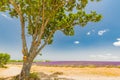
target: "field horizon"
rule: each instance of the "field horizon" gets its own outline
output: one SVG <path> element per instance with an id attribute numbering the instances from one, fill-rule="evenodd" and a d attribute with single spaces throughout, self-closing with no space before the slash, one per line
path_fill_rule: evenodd
<path id="1" fill-rule="evenodd" d="M 119 67 L 120 65 L 120 61 L 55 61 L 46 60 L 42 61 L 35 61 L 34 60 L 33 65 L 44 66 L 71 66 L 76 67 L 79 66 L 77 67 L 82 66 L 88 66 L 101 67 Z M 14 63 L 15 61 L 15 64 L 22 64 L 22 60 L 14 60 L 9 63 Z"/>

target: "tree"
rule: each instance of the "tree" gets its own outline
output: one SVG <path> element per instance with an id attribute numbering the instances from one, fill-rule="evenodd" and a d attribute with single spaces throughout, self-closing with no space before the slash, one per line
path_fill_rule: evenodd
<path id="1" fill-rule="evenodd" d="M 0 67 L 6 67 L 3 65 L 7 64 L 7 63 L 10 59 L 10 55 L 6 53 L 0 53 Z"/>
<path id="2" fill-rule="evenodd" d="M 91 11 L 91 13 L 86 13 L 85 8 L 88 3 L 88 0 L 1 0 L 0 5 L 0 11 L 3 12 L 9 12 L 9 13 L 11 17 L 15 17 L 20 19 L 21 27 L 22 48 L 23 58 L 23 65 L 22 70 L 19 76 L 19 80 L 28 80 L 29 75 L 31 66 L 34 59 L 41 51 L 46 45 L 52 44 L 54 35 L 57 30 L 58 30 L 62 31 L 65 35 L 69 36 L 73 36 L 74 34 L 74 26 L 79 25 L 83 27 L 89 22 L 97 22 L 101 20 L 102 16 L 94 11 Z M 32 38 L 32 40 L 30 48 L 28 49 L 26 37 L 25 33 L 26 33 L 25 27 L 26 28 L 27 26 L 27 32 Z M 94 0 L 90 0 L 92 1 Z"/>

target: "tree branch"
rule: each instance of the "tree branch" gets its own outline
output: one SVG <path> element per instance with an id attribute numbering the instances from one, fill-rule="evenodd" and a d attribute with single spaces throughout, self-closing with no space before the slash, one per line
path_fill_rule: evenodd
<path id="1" fill-rule="evenodd" d="M 45 11 L 44 13 L 45 5 L 44 0 L 42 0 L 42 25 L 40 31 L 40 35 L 38 36 L 38 40 L 36 41 L 38 41 L 37 45 L 39 45 L 41 41 L 42 34 L 44 33 L 45 25 L 44 27 L 45 22 L 44 24 L 45 19 L 45 15 L 44 17 Z"/>
<path id="2" fill-rule="evenodd" d="M 45 46 L 46 46 L 49 40 L 56 30 L 56 29 L 52 31 L 51 31 L 50 35 L 48 37 L 45 41 L 43 45 L 39 48 L 38 48 L 36 56 Z"/>
<path id="3" fill-rule="evenodd" d="M 28 54 L 28 50 L 26 41 L 25 32 L 25 23 L 23 14 L 21 10 L 20 5 L 17 5 L 14 0 L 9 0 L 9 1 L 13 6 L 18 14 L 20 18 L 21 26 L 21 30 L 22 44 L 23 48 L 22 52 L 24 56 L 27 56 Z"/>
<path id="4" fill-rule="evenodd" d="M 37 25 L 39 21 L 39 20 L 41 17 L 40 15 L 39 17 L 40 13 L 40 9 L 39 8 L 38 14 L 39 14 L 38 17 L 36 19 L 35 28 L 35 32 L 33 36 L 32 44 L 31 45 L 30 52 L 36 53 L 35 52 L 35 51 L 39 45 L 40 45 L 42 36 L 44 32 L 44 30 L 49 20 L 50 19 L 46 19 L 46 22 L 44 16 L 45 12 L 44 14 L 44 9 L 45 5 L 44 7 L 45 3 L 44 5 L 44 0 L 43 0 L 42 5 L 43 3 L 42 8 L 42 24 L 40 31 L 40 34 L 38 30 L 39 28 Z M 40 3 L 37 5 L 40 6 Z M 32 47 L 33 45 L 34 47 L 35 48 Z M 37 40 L 36 41 L 36 39 L 37 39 Z"/>
<path id="5" fill-rule="evenodd" d="M 30 53 L 31 51 L 35 52 L 35 49 L 41 44 L 41 38 L 42 38 L 45 28 L 46 27 L 49 20 L 49 18 L 45 20 L 45 3 L 44 0 L 42 0 L 42 25 L 40 30 L 40 33 L 38 32 L 38 27 L 36 27 L 34 36 L 33 36 L 33 41 L 32 41 L 31 48 L 30 48 Z M 55 8 L 55 10 L 58 10 L 59 8 L 62 7 L 63 4 L 60 5 L 60 6 L 53 7 Z M 39 18 L 36 19 L 36 25 L 38 23 L 39 20 Z M 40 15 L 40 10 L 38 11 L 39 13 L 38 13 Z M 34 45 L 34 51 L 32 47 Z M 36 44 L 36 43 L 38 43 Z M 40 5 L 39 5 L 40 6 Z M 55 14 L 55 13 L 54 13 Z M 38 33 L 39 33 L 39 34 Z M 38 35 L 38 36 L 37 36 Z M 37 40 L 36 39 L 37 39 Z M 39 52 L 39 51 L 38 52 Z"/>

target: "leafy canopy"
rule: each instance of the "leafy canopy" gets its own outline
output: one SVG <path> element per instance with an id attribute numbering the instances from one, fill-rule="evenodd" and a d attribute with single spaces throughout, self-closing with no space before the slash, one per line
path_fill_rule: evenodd
<path id="1" fill-rule="evenodd" d="M 8 11 L 11 17 L 14 17 L 19 18 L 19 12 L 17 12 L 13 6 L 14 5 L 9 2 L 13 1 L 21 8 L 17 8 L 21 10 L 22 14 L 24 17 L 24 21 L 28 30 L 28 34 L 34 37 L 35 36 L 36 36 L 36 40 L 42 31 L 43 32 L 42 37 L 41 39 L 48 42 L 48 44 L 51 44 L 53 40 L 53 36 L 55 32 L 55 31 L 59 30 L 63 32 L 65 35 L 69 36 L 73 36 L 74 34 L 74 27 L 75 25 L 79 25 L 83 27 L 89 22 L 96 22 L 100 21 L 102 17 L 101 15 L 96 13 L 95 11 L 91 11 L 91 13 L 86 13 L 85 8 L 87 5 L 89 1 L 87 0 L 1 0 L 0 3 L 0 11 Z M 44 27 L 41 31 L 41 29 L 44 25 Z M 95 0 L 90 0 L 93 1 Z M 98 1 L 100 0 L 96 0 Z"/>

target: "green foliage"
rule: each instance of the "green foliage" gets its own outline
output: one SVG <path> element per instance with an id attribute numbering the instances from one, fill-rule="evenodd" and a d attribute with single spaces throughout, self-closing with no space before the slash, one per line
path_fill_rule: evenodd
<path id="1" fill-rule="evenodd" d="M 52 62 L 49 60 L 45 60 L 45 62 Z"/>
<path id="2" fill-rule="evenodd" d="M 34 73 L 30 73 L 29 78 L 38 79 L 39 77 L 38 78 L 38 73 L 32 72 Z"/>
<path id="3" fill-rule="evenodd" d="M 5 12 L 5 11 L 10 9 L 9 1 L 7 0 L 1 0 L 0 3 L 0 11 Z"/>
<path id="4" fill-rule="evenodd" d="M 29 79 L 30 80 L 41 80 L 40 77 L 39 77 L 37 72 L 32 72 L 31 74 L 30 72 Z M 10 80 L 19 80 L 19 75 L 15 76 Z"/>
<path id="5" fill-rule="evenodd" d="M 89 1 L 87 0 L 0 0 L 0 12 L 7 12 L 9 13 L 11 17 L 15 17 L 20 19 L 21 27 L 22 44 L 23 50 L 22 48 L 22 52 L 24 56 L 24 62 L 32 62 L 32 61 L 47 44 L 52 44 L 54 35 L 57 30 L 61 31 L 67 36 L 73 36 L 74 34 L 74 26 L 78 25 L 82 27 L 84 27 L 89 22 L 96 22 L 100 21 L 102 17 L 101 14 L 97 14 L 96 11 L 92 11 L 89 13 L 86 12 L 85 9 Z M 32 37 L 32 41 L 31 44 L 30 49 L 28 49 L 26 35 L 26 29 L 24 28 L 28 28 L 27 29 L 28 34 Z M 25 78 L 29 73 L 26 69 L 25 72 L 26 73 L 21 73 L 21 74 L 26 76 L 22 78 Z M 23 69 L 27 67 L 27 63 L 25 63 Z M 6 64 L 6 62 L 2 63 L 2 61 L 1 60 L 1 65 Z M 8 60 L 10 57 L 7 58 L 7 59 Z M 33 76 L 34 78 L 34 74 L 32 74 Z"/>
<path id="6" fill-rule="evenodd" d="M 36 35 L 35 32 L 37 32 L 37 37 L 41 32 L 42 24 L 44 24 L 48 19 L 48 22 L 44 30 L 44 32 L 42 36 L 42 40 L 45 41 L 47 41 L 48 44 L 52 44 L 54 35 L 54 33 L 58 30 L 62 31 L 65 35 L 69 36 L 73 36 L 74 34 L 74 26 L 79 25 L 83 27 L 89 22 L 96 22 L 100 21 L 102 17 L 101 15 L 96 13 L 95 11 L 91 11 L 91 13 L 86 13 L 85 8 L 87 5 L 89 1 L 87 0 L 23 0 L 13 0 L 20 8 L 24 16 L 24 20 L 27 24 L 26 26 L 28 30 L 28 34 L 32 36 Z M 16 17 L 17 19 L 19 15 L 18 12 L 16 12 L 15 8 L 12 7 L 11 3 L 9 3 L 9 0 L 1 0 L 0 5 L 0 11 L 8 11 L 11 16 L 12 17 Z M 90 0 L 93 1 L 101 1 L 99 0 Z M 44 19 L 43 17 L 44 14 Z M 53 33 L 52 35 L 50 34 Z M 49 39 L 47 38 L 49 37 Z M 47 40 L 48 39 L 48 42 Z"/>
<path id="7" fill-rule="evenodd" d="M 4 67 L 5 63 L 6 65 L 7 63 L 10 59 L 10 55 L 6 53 L 0 53 L 0 67 Z"/>

